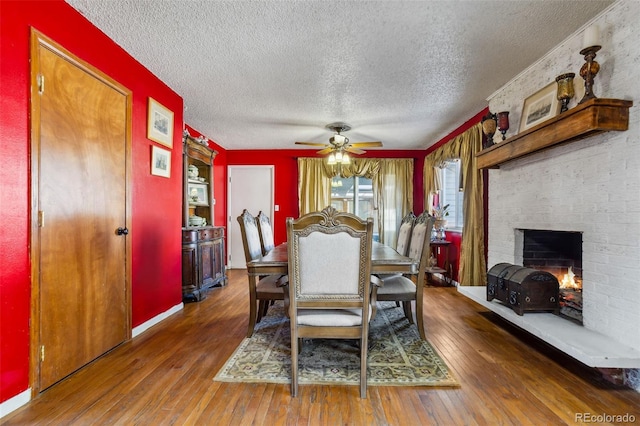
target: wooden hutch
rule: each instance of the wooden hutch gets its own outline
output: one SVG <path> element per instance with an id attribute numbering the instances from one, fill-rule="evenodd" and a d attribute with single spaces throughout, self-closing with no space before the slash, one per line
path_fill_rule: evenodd
<path id="1" fill-rule="evenodd" d="M 226 285 L 224 227 L 214 226 L 214 218 L 213 163 L 217 152 L 208 146 L 206 139 L 202 138 L 194 138 L 185 131 L 183 138 L 183 217 L 182 240 L 182 284 L 183 302 L 201 301 L 204 297 L 204 290 L 216 286 Z"/>

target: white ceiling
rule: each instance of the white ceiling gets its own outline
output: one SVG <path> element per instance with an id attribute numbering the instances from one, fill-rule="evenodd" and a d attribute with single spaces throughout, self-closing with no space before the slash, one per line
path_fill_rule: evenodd
<path id="1" fill-rule="evenodd" d="M 327 142 L 332 133 L 323 126 L 334 121 L 348 122 L 353 129 L 345 134 L 352 142 L 381 140 L 385 149 L 425 149 L 485 108 L 487 97 L 590 20 L 614 1 L 577 0 L 429 1 L 334 1 L 66 0 L 184 99 L 184 121 L 226 149 L 294 149 L 294 141 Z"/>

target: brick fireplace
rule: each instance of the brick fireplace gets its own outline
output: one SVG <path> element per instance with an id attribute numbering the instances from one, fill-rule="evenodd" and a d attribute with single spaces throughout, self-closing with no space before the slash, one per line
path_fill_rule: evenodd
<path id="1" fill-rule="evenodd" d="M 519 230 L 573 231 L 582 234 L 583 323 L 585 327 L 640 350 L 640 211 L 640 87 L 637 83 L 640 52 L 635 45 L 640 42 L 640 30 L 636 24 L 640 16 L 640 3 L 624 1 L 616 4 L 584 27 L 599 24 L 603 47 L 598 56 L 601 69 L 595 84 L 597 97 L 634 100 L 629 112 L 629 130 L 602 133 L 536 153 L 501 165 L 499 169 L 488 171 L 488 267 L 503 262 L 520 264 L 521 248 L 516 240 Z M 491 111 L 509 111 L 514 130 L 508 132 L 507 137 L 516 134 L 524 99 L 547 85 L 563 72 L 579 70 L 585 60 L 579 53 L 583 39 L 584 29 L 571 36 L 488 98 Z M 575 107 L 580 99 L 580 93 L 569 104 L 570 109 Z"/>
<path id="2" fill-rule="evenodd" d="M 488 99 L 490 111 L 510 111 L 511 130 L 507 133 L 507 137 L 517 133 L 524 99 L 553 82 L 556 76 L 565 72 L 577 72 L 585 61 L 579 53 L 582 47 L 584 29 L 592 25 L 600 26 L 602 47 L 597 58 L 601 68 L 596 80 L 594 90 L 597 97 L 633 100 L 634 104 L 629 111 L 629 130 L 606 132 L 539 152 L 502 164 L 499 169 L 488 171 L 488 267 L 503 262 L 523 265 L 523 230 L 578 232 L 582 237 L 581 273 L 583 292 L 583 325 L 577 333 L 585 333 L 585 343 L 562 348 L 580 358 L 588 344 L 593 355 L 582 359 L 595 359 L 599 354 L 603 356 L 592 364 L 608 362 L 607 351 L 612 345 L 595 343 L 588 333 L 606 338 L 629 349 L 626 354 L 637 360 L 617 367 L 628 368 L 629 385 L 640 392 L 640 371 L 637 364 L 640 345 L 640 202 L 640 87 L 637 83 L 638 75 L 640 32 L 637 23 L 640 18 L 640 2 L 622 1 L 616 3 L 491 95 Z M 554 331 L 535 324 L 539 336 L 562 346 L 560 339 L 550 335 Z M 574 108 L 582 96 L 579 92 L 569 105 L 569 109 Z M 530 325 L 520 324 L 525 330 Z"/>
<path id="3" fill-rule="evenodd" d="M 498 170 L 489 172 L 489 205 L 488 266 L 503 262 L 522 265 L 522 241 L 515 241 L 524 229 L 561 231 L 572 230 L 582 235 L 583 322 L 584 326 L 640 349 L 639 313 L 640 293 L 637 270 L 638 242 L 640 232 L 638 224 L 633 224 L 631 214 L 624 211 L 627 184 L 625 180 L 640 169 L 621 171 L 618 164 L 624 163 L 617 152 L 631 147 L 632 143 L 619 133 L 607 139 L 605 134 L 570 145 L 563 146 L 506 164 Z M 603 196 L 613 201 L 602 202 Z"/>

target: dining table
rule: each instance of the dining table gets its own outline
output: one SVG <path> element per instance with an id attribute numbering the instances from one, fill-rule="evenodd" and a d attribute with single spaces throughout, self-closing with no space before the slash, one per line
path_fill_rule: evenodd
<path id="1" fill-rule="evenodd" d="M 416 274 L 419 264 L 412 258 L 399 254 L 394 248 L 376 241 L 372 242 L 371 261 L 371 274 L 393 274 L 397 273 L 406 274 Z M 254 277 L 269 275 L 288 275 L 288 254 L 287 243 L 285 242 L 280 244 L 263 256 L 257 258 L 247 263 L 247 272 L 250 277 Z"/>

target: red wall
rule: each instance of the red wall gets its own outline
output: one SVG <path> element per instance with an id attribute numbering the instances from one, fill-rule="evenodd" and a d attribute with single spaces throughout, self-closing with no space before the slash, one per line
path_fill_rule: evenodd
<path id="1" fill-rule="evenodd" d="M 132 91 L 133 97 L 132 128 L 132 228 L 128 237 L 132 243 L 132 323 L 136 326 L 181 303 L 181 220 L 182 175 L 181 136 L 183 103 L 180 97 L 62 0 L 18 2 L 2 0 L 0 4 L 0 182 L 0 218 L 3 230 L 0 242 L 0 403 L 29 388 L 29 332 L 31 285 L 29 252 L 30 176 L 30 132 L 29 109 L 30 77 L 29 59 L 31 27 L 35 28 L 90 64 L 99 69 Z M 153 143 L 146 138 L 147 100 L 150 96 L 174 112 L 174 136 L 170 179 L 150 175 L 150 154 Z"/>
<path id="2" fill-rule="evenodd" d="M 280 210 L 274 213 L 273 223 L 284 224 L 287 217 L 299 217 L 298 202 L 298 178 L 297 157 L 316 157 L 315 150 L 301 150 L 229 150 L 226 157 L 228 165 L 274 165 L 275 188 L 274 203 L 280 205 Z M 358 158 L 414 158 L 414 211 L 421 212 L 423 205 L 423 176 L 424 151 L 404 151 L 370 150 Z M 274 238 L 276 245 L 286 241 L 286 230 L 284 226 L 274 226 Z"/>

